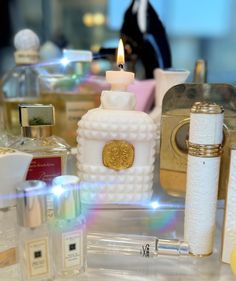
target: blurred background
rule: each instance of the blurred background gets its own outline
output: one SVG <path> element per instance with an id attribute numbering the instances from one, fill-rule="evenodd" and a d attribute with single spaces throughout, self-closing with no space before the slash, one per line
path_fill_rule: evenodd
<path id="1" fill-rule="evenodd" d="M 16 32 L 23 28 L 32 28 L 39 36 L 42 44 L 50 40 L 62 48 L 66 47 L 80 49 L 87 49 L 97 52 L 101 47 L 108 48 L 116 48 L 119 37 L 119 33 L 123 20 L 124 13 L 131 2 L 130 0 L 49 0 L 5 0 L 1 2 L 0 19 L 0 73 L 1 75 L 14 65 L 13 54 L 13 37 Z M 236 10 L 236 1 L 232 0 L 150 0 L 151 3 L 157 12 L 165 27 L 169 38 L 171 48 L 173 64 L 173 68 L 193 70 L 196 59 L 202 58 L 206 60 L 208 65 L 208 82 L 217 82 L 236 83 L 236 18 L 234 14 Z"/>

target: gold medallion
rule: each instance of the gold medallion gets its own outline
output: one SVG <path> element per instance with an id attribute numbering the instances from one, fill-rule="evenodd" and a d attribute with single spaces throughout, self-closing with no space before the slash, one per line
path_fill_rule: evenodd
<path id="1" fill-rule="evenodd" d="M 134 150 L 134 146 L 126 141 L 120 140 L 112 140 L 105 144 L 102 154 L 103 161 L 103 165 L 107 167 L 108 168 L 116 170 L 121 170 L 129 168 L 133 165 L 135 152 Z"/>

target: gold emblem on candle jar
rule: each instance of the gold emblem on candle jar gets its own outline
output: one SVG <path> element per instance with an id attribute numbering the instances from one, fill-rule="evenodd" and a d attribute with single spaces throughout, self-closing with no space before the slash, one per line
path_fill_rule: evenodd
<path id="1" fill-rule="evenodd" d="M 129 168 L 133 165 L 134 159 L 134 146 L 126 141 L 120 140 L 113 140 L 107 143 L 106 143 L 103 149 L 102 155 L 103 161 L 103 165 L 107 167 L 108 168 L 116 170 L 121 170 Z"/>

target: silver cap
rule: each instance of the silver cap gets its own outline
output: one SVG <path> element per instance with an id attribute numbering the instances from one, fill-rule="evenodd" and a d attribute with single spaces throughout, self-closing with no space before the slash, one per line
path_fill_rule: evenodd
<path id="1" fill-rule="evenodd" d="M 62 190 L 60 196 L 55 196 L 55 216 L 58 218 L 64 219 L 68 220 L 77 218 L 81 213 L 80 199 L 79 190 L 79 178 L 75 176 L 69 175 L 66 175 L 62 176 L 55 177 L 52 183 L 55 194 L 56 194 L 58 188 Z"/>
<path id="2" fill-rule="evenodd" d="M 189 246 L 187 242 L 182 241 L 175 239 L 157 239 L 156 242 L 156 254 L 159 255 L 171 255 L 176 256 L 189 255 Z"/>
<path id="3" fill-rule="evenodd" d="M 46 221 L 46 198 L 47 186 L 45 182 L 36 180 L 26 181 L 21 183 L 17 188 L 17 208 L 18 224 L 22 226 L 27 227 L 33 228 L 38 227 Z"/>
<path id="4" fill-rule="evenodd" d="M 28 137 L 38 138 L 41 137 L 47 137 L 52 135 L 52 127 L 55 123 L 55 110 L 53 105 L 31 104 L 20 104 L 19 107 L 19 118 L 22 129 L 23 136 Z"/>

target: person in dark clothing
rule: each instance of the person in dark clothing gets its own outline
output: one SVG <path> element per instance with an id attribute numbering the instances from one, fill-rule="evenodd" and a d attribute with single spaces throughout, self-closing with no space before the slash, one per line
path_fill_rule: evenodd
<path id="1" fill-rule="evenodd" d="M 153 70 L 156 68 L 170 68 L 172 63 L 171 60 L 171 52 L 168 40 L 165 29 L 163 25 L 156 12 L 148 0 L 133 0 L 131 4 L 126 11 L 120 33 L 124 43 L 130 46 L 133 53 L 137 54 L 137 56 L 141 61 L 145 70 L 145 78 L 153 78 Z"/>

